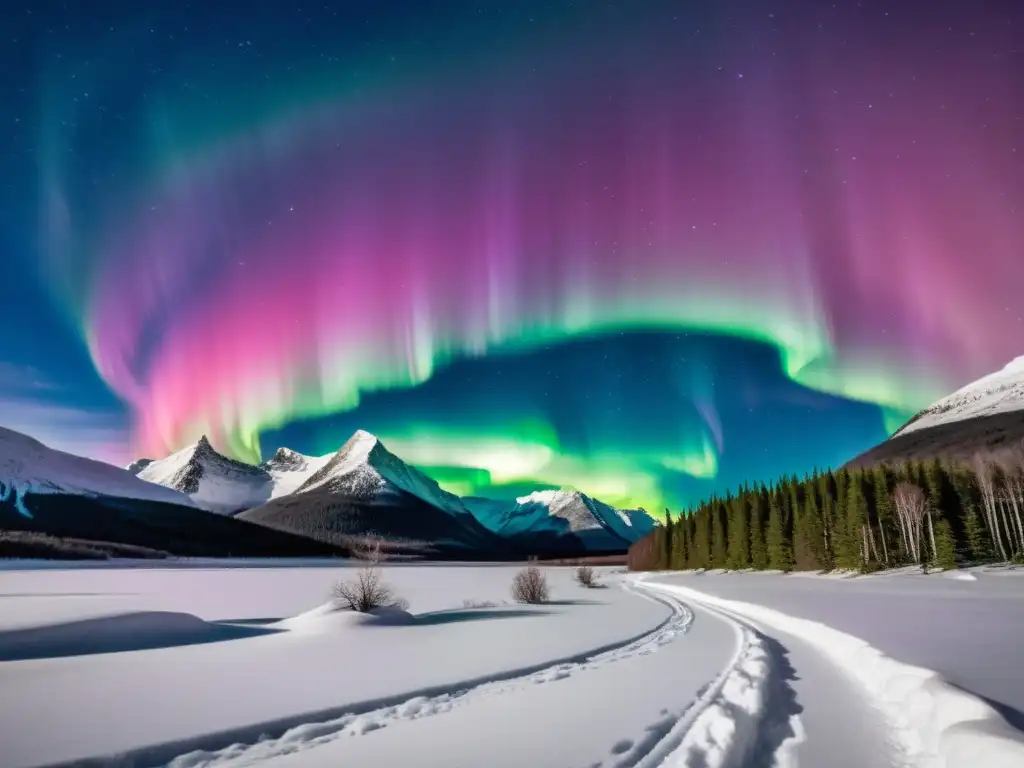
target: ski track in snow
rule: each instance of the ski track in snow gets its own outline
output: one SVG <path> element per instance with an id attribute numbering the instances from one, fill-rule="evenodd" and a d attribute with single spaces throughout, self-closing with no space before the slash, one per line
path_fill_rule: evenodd
<path id="1" fill-rule="evenodd" d="M 820 623 L 796 617 L 756 604 L 725 599 L 675 584 L 649 584 L 663 594 L 675 593 L 715 613 L 752 628 L 751 621 L 798 636 L 838 667 L 868 695 L 869 700 L 881 709 L 899 742 L 894 759 L 918 768 L 1017 768 L 1024 765 L 1024 737 L 983 700 L 965 691 L 952 687 L 936 672 L 892 659 L 860 639 Z M 788 768 L 787 755 L 780 754 L 775 757 L 780 768 Z M 697 763 L 709 767 L 713 765 L 734 766 L 730 763 Z M 686 766 L 691 764 L 684 761 L 662 765 Z"/>
<path id="2" fill-rule="evenodd" d="M 699 696 L 676 713 L 662 709 L 662 718 L 648 726 L 644 737 L 638 740 L 621 739 L 610 747 L 610 758 L 600 765 L 610 768 L 701 765 L 705 768 L 731 768 L 761 764 L 748 762 L 757 744 L 767 706 L 766 693 L 774 665 L 762 635 L 740 619 L 713 612 L 735 629 L 737 648 L 728 666 L 701 690 Z M 297 725 L 276 738 L 262 736 L 254 743 L 235 743 L 217 751 L 197 750 L 171 760 L 168 768 L 221 768 L 253 765 L 272 758 L 307 750 L 346 737 L 354 737 L 409 721 L 442 714 L 484 698 L 508 694 L 532 686 L 557 682 L 618 661 L 651 654 L 689 632 L 695 613 L 679 599 L 637 584 L 621 586 L 642 598 L 667 604 L 674 611 L 668 620 L 644 636 L 578 662 L 562 662 L 525 675 L 518 675 L 432 696 L 417 696 L 397 705 L 361 713 L 353 712 L 328 721 Z M 762 765 L 790 765 L 786 760 L 775 763 L 772 754 L 767 756 Z M 779 748 L 780 757 L 787 744 Z"/>

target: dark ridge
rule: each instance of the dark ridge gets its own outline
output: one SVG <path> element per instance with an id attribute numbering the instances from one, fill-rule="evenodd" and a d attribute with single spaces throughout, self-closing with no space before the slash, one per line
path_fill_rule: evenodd
<path id="1" fill-rule="evenodd" d="M 502 539 L 485 528 L 469 514 L 456 515 L 437 508 L 416 496 L 400 491 L 389 493 L 386 500 L 355 498 L 327 488 L 279 497 L 261 506 L 241 513 L 239 519 L 310 538 L 333 545 L 347 546 L 353 539 L 370 535 L 380 537 L 392 552 L 435 558 L 457 556 L 466 559 L 486 559 L 513 554 Z"/>
<path id="2" fill-rule="evenodd" d="M 906 433 L 898 433 L 888 440 L 855 457 L 844 466 L 851 468 L 858 468 L 880 463 L 897 463 L 909 461 L 919 461 L 939 458 L 954 462 L 968 461 L 976 454 L 988 455 L 1018 443 L 1024 438 L 1024 409 L 964 420 L 956 421 Z"/>
<path id="3" fill-rule="evenodd" d="M 10 498 L 0 503 L 0 530 L 40 534 L 61 538 L 78 539 L 147 548 L 181 556 L 226 557 L 299 557 L 348 556 L 348 549 L 337 544 L 331 544 L 191 507 L 161 502 L 109 497 L 92 497 L 64 494 L 26 494 L 21 498 L 31 517 L 20 515 L 12 493 Z"/>

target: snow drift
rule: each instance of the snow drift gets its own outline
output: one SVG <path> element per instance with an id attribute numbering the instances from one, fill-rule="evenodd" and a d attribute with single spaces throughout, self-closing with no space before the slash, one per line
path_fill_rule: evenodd
<path id="1" fill-rule="evenodd" d="M 816 622 L 791 616 L 759 605 L 724 599 L 684 587 L 647 581 L 641 576 L 644 586 L 723 610 L 798 636 L 810 644 L 854 678 L 883 709 L 902 737 L 908 755 L 924 768 L 1017 768 L 1024 764 L 1024 734 L 1010 726 L 993 708 L 979 698 L 952 686 L 934 671 L 902 663 L 887 656 L 861 639 Z"/>

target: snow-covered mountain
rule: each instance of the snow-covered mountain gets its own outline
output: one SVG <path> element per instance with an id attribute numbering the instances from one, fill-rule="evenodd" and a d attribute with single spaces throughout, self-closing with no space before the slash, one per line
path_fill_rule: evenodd
<path id="1" fill-rule="evenodd" d="M 329 454 L 318 457 L 311 457 L 282 447 L 268 460 L 259 466 L 268 473 L 272 483 L 269 498 L 275 498 L 295 492 L 304 483 L 333 458 L 334 454 Z"/>
<path id="2" fill-rule="evenodd" d="M 420 471 L 410 466 L 386 449 L 379 439 L 365 430 L 358 430 L 350 439 L 313 474 L 295 490 L 297 494 L 326 489 L 354 498 L 367 500 L 386 501 L 397 494 L 411 494 L 443 510 L 458 514 L 469 513 L 460 497 L 443 490 L 436 482 Z"/>
<path id="3" fill-rule="evenodd" d="M 21 433 L 0 427 L 0 501 L 14 500 L 23 515 L 31 516 L 23 499 L 30 494 L 64 494 L 80 496 L 117 498 L 153 501 L 192 506 L 192 502 L 187 496 L 172 489 L 144 482 L 125 470 L 107 464 L 49 448 L 38 441 Z"/>
<path id="4" fill-rule="evenodd" d="M 543 491 L 512 501 L 485 499 L 463 499 L 442 489 L 435 481 L 390 452 L 377 437 L 360 429 L 336 453 L 312 458 L 283 447 L 258 467 L 235 461 L 216 452 L 206 439 L 158 461 L 140 460 L 138 477 L 176 490 L 189 496 L 201 508 L 225 514 L 241 513 L 243 519 L 334 542 L 371 533 L 428 546 L 496 551 L 510 542 L 528 551 L 620 551 L 647 533 L 655 523 L 643 510 L 618 510 L 576 491 Z"/>
<path id="5" fill-rule="evenodd" d="M 125 467 L 126 470 L 133 475 L 137 475 L 146 467 L 154 461 L 152 459 L 142 458 Z"/>
<path id="6" fill-rule="evenodd" d="M 1012 361 L 1001 370 L 983 377 L 965 386 L 922 411 L 896 432 L 896 436 L 953 422 L 999 414 L 1024 409 L 1024 355 Z"/>
<path id="7" fill-rule="evenodd" d="M 198 442 L 162 459 L 149 462 L 137 475 L 140 479 L 173 489 L 189 496 L 196 505 L 208 510 L 224 514 L 232 514 L 259 504 L 269 499 L 272 491 L 273 480 L 268 470 L 228 458 L 217 452 L 204 435 Z"/>
<path id="8" fill-rule="evenodd" d="M 968 384 L 920 412 L 887 440 L 853 459 L 846 465 L 850 467 L 868 466 L 881 462 L 923 461 L 938 458 L 949 461 L 969 462 L 977 455 L 992 457 L 1006 450 L 1021 447 L 1024 439 L 1024 357 L 1018 357 L 1002 369 Z"/>
<path id="9" fill-rule="evenodd" d="M 544 534 L 556 538 L 569 536 L 581 543 L 587 551 L 619 551 L 650 532 L 657 523 L 643 510 L 619 510 L 573 489 L 539 491 L 516 499 L 515 505 L 503 508 L 491 505 L 485 524 L 500 535 L 512 538 Z"/>
<path id="10" fill-rule="evenodd" d="M 311 457 L 282 447 L 268 460 L 257 466 L 233 460 L 217 452 L 205 436 L 195 443 L 161 460 L 141 459 L 129 466 L 128 470 L 144 480 L 176 490 L 187 495 L 201 508 L 224 514 L 231 514 L 260 505 L 271 499 L 293 493 L 334 456 Z"/>
<path id="11" fill-rule="evenodd" d="M 336 543 L 371 534 L 378 535 L 397 549 L 436 554 L 459 552 L 493 556 L 502 550 L 503 542 L 475 519 L 460 498 L 441 489 L 436 482 L 390 453 L 374 435 L 360 430 L 291 493 L 280 496 L 241 514 L 242 519 Z"/>

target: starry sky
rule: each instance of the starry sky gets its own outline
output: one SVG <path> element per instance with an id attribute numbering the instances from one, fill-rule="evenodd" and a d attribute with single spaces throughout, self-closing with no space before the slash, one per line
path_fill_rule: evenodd
<path id="1" fill-rule="evenodd" d="M 283 445 L 314 455 L 335 450 L 357 428 L 367 429 L 455 493 L 501 496 L 568 484 L 619 505 L 680 506 L 742 483 L 839 463 L 881 440 L 917 409 L 1024 352 L 1024 6 L 1015 2 L 823 2 L 817 0 L 421 2 L 266 3 L 146 2 L 63 3 L 42 1 L 5 7 L 0 72 L 0 422 L 59 448 L 117 463 L 166 455 L 206 434 L 221 451 L 254 463 Z"/>

